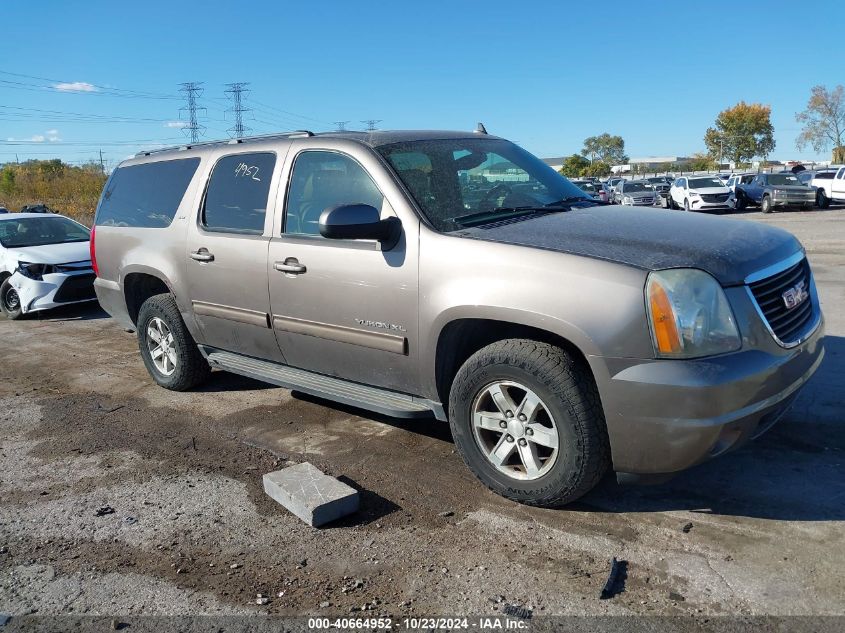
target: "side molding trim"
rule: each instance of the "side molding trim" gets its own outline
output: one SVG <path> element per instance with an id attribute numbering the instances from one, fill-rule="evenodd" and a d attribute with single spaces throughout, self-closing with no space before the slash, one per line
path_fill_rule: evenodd
<path id="1" fill-rule="evenodd" d="M 269 314 L 263 312 L 204 302 L 196 301 L 192 301 L 193 310 L 196 315 L 209 316 L 220 318 L 265 328 L 270 328 Z"/>
<path id="2" fill-rule="evenodd" d="M 274 328 L 278 330 L 352 344 L 388 352 L 404 355 L 408 354 L 407 339 L 403 336 L 371 331 L 278 315 L 273 315 L 272 320 Z"/>

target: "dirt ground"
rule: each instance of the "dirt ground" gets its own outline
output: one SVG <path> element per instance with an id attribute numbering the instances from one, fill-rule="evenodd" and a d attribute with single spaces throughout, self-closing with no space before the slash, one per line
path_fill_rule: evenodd
<path id="1" fill-rule="evenodd" d="M 756 442 L 655 487 L 621 488 L 610 477 L 583 501 L 565 510 L 540 510 L 517 505 L 487 492 L 461 463 L 445 424 L 379 417 L 220 372 L 200 391 L 173 394 L 154 385 L 140 361 L 134 336 L 121 330 L 96 307 L 74 307 L 18 322 L 0 321 L 0 612 L 12 614 L 354 614 L 426 615 L 497 614 L 507 605 L 524 606 L 539 614 L 845 614 L 845 247 L 845 209 L 768 215 L 749 210 L 741 217 L 784 227 L 802 239 L 813 265 L 827 321 L 827 357 L 782 423 Z M 347 520 L 319 530 L 308 527 L 263 495 L 261 474 L 305 459 L 361 489 L 361 511 Z M 612 556 L 628 561 L 625 590 L 610 600 L 598 600 Z M 258 593 L 270 600 L 256 605 Z"/>

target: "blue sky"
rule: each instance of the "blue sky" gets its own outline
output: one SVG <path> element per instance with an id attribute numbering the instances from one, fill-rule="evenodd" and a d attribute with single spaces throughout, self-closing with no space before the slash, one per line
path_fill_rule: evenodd
<path id="1" fill-rule="evenodd" d="M 741 100 L 771 104 L 777 145 L 773 158 L 819 158 L 812 150 L 797 152 L 794 140 L 800 130 L 793 116 L 805 107 L 812 85 L 845 83 L 841 43 L 833 26 L 845 23 L 845 1 L 815 1 L 810 9 L 794 2 L 605 2 L 597 3 L 485 1 L 371 2 L 273 2 L 238 0 L 196 2 L 30 1 L 4 4 L 0 70 L 0 160 L 57 157 L 81 163 L 102 153 L 111 164 L 145 146 L 180 142 L 178 83 L 202 80 L 206 138 L 223 138 L 231 125 L 224 83 L 251 82 L 246 104 L 254 109 L 246 123 L 257 133 L 294 129 L 332 130 L 335 121 L 350 121 L 349 128 L 360 128 L 362 119 L 382 119 L 378 127 L 471 129 L 482 120 L 489 131 L 516 141 L 539 156 L 556 156 L 579 152 L 585 137 L 604 132 L 623 135 L 629 155 L 687 155 L 704 149 L 702 136 L 719 111 Z"/>

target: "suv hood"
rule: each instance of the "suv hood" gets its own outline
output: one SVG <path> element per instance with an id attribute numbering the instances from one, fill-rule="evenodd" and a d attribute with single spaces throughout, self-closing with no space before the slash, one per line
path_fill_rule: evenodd
<path id="1" fill-rule="evenodd" d="M 624 207 L 596 206 L 531 218 L 509 223 L 475 227 L 461 231 L 459 236 L 557 251 L 612 261 L 648 270 L 683 267 L 698 268 L 710 273 L 724 286 L 741 285 L 747 276 L 803 250 L 797 239 L 786 231 L 754 222 L 644 207 Z"/>
<path id="2" fill-rule="evenodd" d="M 695 192 L 701 194 L 723 194 L 730 193 L 730 189 L 725 186 L 720 187 L 714 187 L 692 188 L 688 191 Z"/>
<path id="3" fill-rule="evenodd" d="M 85 241 L 24 247 L 7 248 L 7 254 L 13 260 L 22 261 L 30 263 L 60 264 L 90 260 L 89 241 Z"/>

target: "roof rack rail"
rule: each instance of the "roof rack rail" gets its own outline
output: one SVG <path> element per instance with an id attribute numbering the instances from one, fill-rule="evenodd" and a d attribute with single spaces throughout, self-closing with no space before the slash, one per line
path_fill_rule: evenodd
<path id="1" fill-rule="evenodd" d="M 275 133 L 245 137 L 234 139 L 219 139 L 165 147 L 140 151 L 135 154 L 136 157 L 147 156 L 154 154 L 171 151 L 185 151 L 200 147 L 231 144 L 237 144 L 249 141 L 260 140 L 268 140 L 276 138 L 287 138 L 310 137 L 314 136 L 313 132 L 309 130 L 294 130 L 296 131 Z"/>

